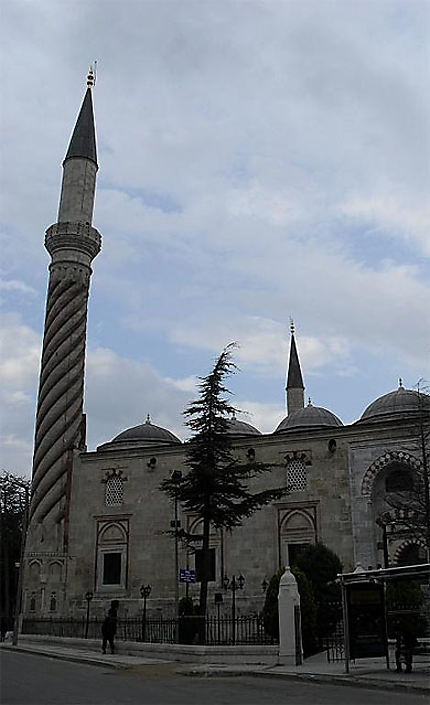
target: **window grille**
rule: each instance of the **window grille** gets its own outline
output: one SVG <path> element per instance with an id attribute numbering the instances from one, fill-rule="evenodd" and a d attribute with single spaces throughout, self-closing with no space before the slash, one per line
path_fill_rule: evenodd
<path id="1" fill-rule="evenodd" d="M 301 460 L 297 459 L 292 459 L 287 464 L 287 485 L 291 491 L 305 491 L 307 488 L 307 474 L 306 467 L 305 463 Z"/>
<path id="2" fill-rule="evenodd" d="M 118 505 L 122 504 L 123 500 L 123 482 L 121 478 L 117 476 L 113 476 L 108 478 L 106 482 L 106 487 L 105 502 L 106 506 L 111 506 Z"/>

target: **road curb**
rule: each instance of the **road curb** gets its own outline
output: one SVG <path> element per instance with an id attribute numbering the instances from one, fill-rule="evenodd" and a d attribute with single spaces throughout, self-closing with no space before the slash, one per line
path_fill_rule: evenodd
<path id="1" fill-rule="evenodd" d="M 308 681 L 314 683 L 329 683 L 337 685 L 346 685 L 366 689 L 377 689 L 389 691 L 404 691 L 429 695 L 429 689 L 418 685 L 383 681 L 369 678 L 363 681 L 362 677 L 352 676 L 344 676 L 306 673 L 277 673 L 261 671 L 241 670 L 240 669 L 232 671 L 211 669 L 203 670 L 194 669 L 190 668 L 189 670 L 182 669 L 181 674 L 196 677 L 200 676 L 205 677 L 225 677 L 246 676 Z"/>
<path id="2" fill-rule="evenodd" d="M 60 652 L 31 649 L 25 647 L 15 646 L 7 646 L 3 645 L 0 649 L 14 652 L 18 652 L 41 656 L 78 663 L 83 663 L 91 665 L 103 666 L 108 668 L 119 669 L 125 669 L 133 666 L 131 665 L 110 661 L 105 661 L 96 657 L 91 657 L 60 653 Z"/>

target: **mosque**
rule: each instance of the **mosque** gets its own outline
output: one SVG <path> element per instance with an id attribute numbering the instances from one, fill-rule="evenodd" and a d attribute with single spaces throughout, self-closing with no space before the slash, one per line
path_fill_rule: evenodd
<path id="1" fill-rule="evenodd" d="M 199 537 L 201 530 L 199 518 L 177 507 L 159 490 L 161 481 L 179 469 L 185 472 L 185 446 L 179 438 L 150 419 L 124 431 L 92 452 L 86 449 L 86 419 L 83 412 L 88 299 L 92 262 L 101 250 L 101 234 L 91 225 L 98 168 L 93 108 L 93 74 L 89 73 L 86 91 L 64 162 L 58 221 L 46 230 L 45 246 L 51 257 L 37 409 L 30 512 L 24 563 L 23 611 L 26 617 L 77 616 L 84 614 L 87 593 L 93 593 L 92 611 L 102 613 L 111 599 L 119 599 L 124 614 L 135 615 L 142 611 L 141 585 L 151 585 L 147 614 L 173 615 L 176 595 L 198 597 L 200 552 L 198 537 L 192 553 L 171 537 L 176 519 L 185 530 Z M 223 591 L 223 578 L 241 574 L 245 578 L 244 587 L 236 597 L 239 614 L 261 609 L 264 598 L 262 586 L 280 566 L 292 564 L 297 553 L 310 543 L 322 542 L 338 554 L 346 571 L 353 570 L 356 564 L 394 566 L 425 561 L 425 551 L 405 529 L 401 515 L 386 504 L 387 493 L 409 488 L 422 462 L 416 435 L 420 403 L 430 427 L 430 398 L 402 386 L 371 402 L 356 422 L 345 426 L 330 410 L 305 403 L 304 384 L 295 335 L 292 328 L 287 379 L 287 415 L 272 433 L 264 434 L 248 423 L 231 418 L 229 428 L 236 457 L 273 463 L 273 470 L 252 480 L 251 490 L 288 484 L 289 494 L 258 511 L 232 532 L 214 530 L 211 536 L 211 578 L 208 603 L 213 610 L 214 594 Z M 180 569 L 195 571 L 196 583 L 177 582 Z M 231 597 L 225 593 L 225 605 Z"/>

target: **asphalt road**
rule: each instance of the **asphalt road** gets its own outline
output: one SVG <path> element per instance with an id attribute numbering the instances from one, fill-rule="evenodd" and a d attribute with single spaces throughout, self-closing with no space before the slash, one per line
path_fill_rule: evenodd
<path id="1" fill-rule="evenodd" d="M 418 694 L 398 693 L 326 684 L 316 684 L 276 678 L 242 677 L 215 677 L 207 678 L 182 676 L 175 673 L 176 664 L 159 664 L 140 666 L 126 671 L 63 661 L 44 656 L 3 651 L 0 655 L 1 673 L 1 705 L 227 705 L 335 705 L 345 703 L 353 705 L 423 705 L 427 702 L 427 696 Z"/>

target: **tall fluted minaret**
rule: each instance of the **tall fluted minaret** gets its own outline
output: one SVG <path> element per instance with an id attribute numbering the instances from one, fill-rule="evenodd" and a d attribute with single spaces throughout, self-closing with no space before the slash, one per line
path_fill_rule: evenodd
<path id="1" fill-rule="evenodd" d="M 295 339 L 295 331 L 292 319 L 290 322 L 290 328 L 291 338 L 290 345 L 289 364 L 287 376 L 286 392 L 287 396 L 287 415 L 289 415 L 293 412 L 298 410 L 304 408 L 304 387 L 300 364 Z"/>
<path id="2" fill-rule="evenodd" d="M 68 493 L 70 487 L 73 450 L 82 445 L 84 374 L 87 327 L 87 306 L 91 272 L 91 263 L 101 249 L 101 235 L 92 225 L 96 183 L 97 163 L 95 131 L 92 98 L 94 76 L 90 69 L 87 82 L 87 88 L 63 165 L 63 179 L 57 222 L 46 230 L 45 246 L 51 256 L 36 422 L 30 514 L 30 537 L 34 539 L 35 530 L 38 525 L 40 540 L 58 551 L 64 549 L 64 531 L 57 529 L 63 526 Z"/>

